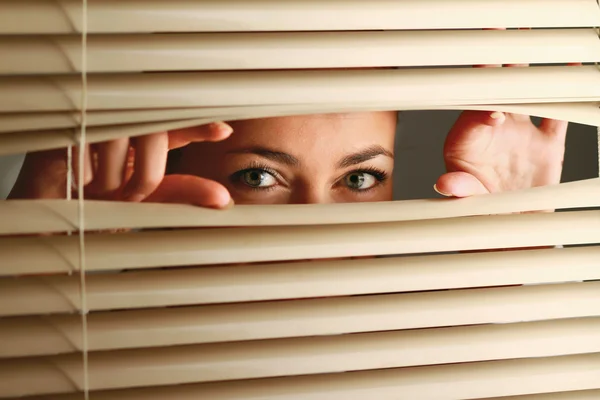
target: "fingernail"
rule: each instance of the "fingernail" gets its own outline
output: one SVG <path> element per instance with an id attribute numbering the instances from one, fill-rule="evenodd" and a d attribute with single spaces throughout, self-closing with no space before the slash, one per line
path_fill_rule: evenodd
<path id="1" fill-rule="evenodd" d="M 489 116 L 493 119 L 500 120 L 504 120 L 504 113 L 500 112 L 494 112 Z"/>
<path id="2" fill-rule="evenodd" d="M 434 184 L 433 187 L 434 191 L 443 196 L 448 197 L 453 197 L 451 196 L 453 195 L 444 193 L 438 189 L 436 184 Z"/>
<path id="3" fill-rule="evenodd" d="M 136 193 L 125 197 L 125 200 L 131 202 L 140 202 L 146 197 L 142 194 Z"/>
<path id="4" fill-rule="evenodd" d="M 219 132 L 219 133 L 224 134 L 232 133 L 233 131 L 232 127 L 226 123 L 221 121 L 217 122 L 212 123 L 214 129 Z"/>
<path id="5" fill-rule="evenodd" d="M 222 207 L 219 207 L 223 210 L 227 210 L 230 209 L 234 206 L 234 200 L 230 198 L 229 202 L 226 205 Z"/>

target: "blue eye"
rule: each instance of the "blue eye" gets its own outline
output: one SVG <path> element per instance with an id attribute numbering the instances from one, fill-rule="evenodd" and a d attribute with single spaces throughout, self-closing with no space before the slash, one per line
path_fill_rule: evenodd
<path id="1" fill-rule="evenodd" d="M 270 173 L 264 170 L 258 169 L 250 169 L 242 172 L 241 177 L 241 181 L 245 184 L 253 188 L 268 188 L 276 185 L 277 181 L 275 177 Z"/>

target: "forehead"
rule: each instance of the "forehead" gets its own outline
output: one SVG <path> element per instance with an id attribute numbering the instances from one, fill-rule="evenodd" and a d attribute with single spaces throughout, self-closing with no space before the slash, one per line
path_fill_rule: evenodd
<path id="1" fill-rule="evenodd" d="M 228 146 L 251 145 L 272 145 L 283 146 L 287 148 L 302 147 L 307 148 L 326 145 L 330 147 L 341 148 L 349 146 L 375 144 L 393 148 L 396 120 L 396 112 L 371 112 L 364 113 L 326 114 L 257 119 L 231 122 L 235 133 L 226 141 Z"/>

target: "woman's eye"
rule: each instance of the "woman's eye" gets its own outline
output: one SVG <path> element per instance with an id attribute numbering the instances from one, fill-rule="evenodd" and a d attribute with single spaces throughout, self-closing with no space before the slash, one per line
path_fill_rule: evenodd
<path id="1" fill-rule="evenodd" d="M 251 187 L 256 188 L 266 188 L 274 186 L 277 182 L 275 177 L 267 171 L 256 169 L 251 169 L 243 172 L 241 178 L 242 182 Z"/>
<path id="2" fill-rule="evenodd" d="M 364 172 L 352 172 L 345 176 L 344 180 L 347 187 L 354 190 L 365 190 L 371 188 L 377 184 L 378 180 L 374 175 Z"/>

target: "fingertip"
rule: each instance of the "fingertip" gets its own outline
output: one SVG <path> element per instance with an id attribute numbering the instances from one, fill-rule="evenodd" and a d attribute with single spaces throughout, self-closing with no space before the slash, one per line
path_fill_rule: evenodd
<path id="1" fill-rule="evenodd" d="M 228 202 L 223 206 L 221 205 L 217 205 L 215 208 L 223 210 L 227 210 L 233 208 L 235 204 L 234 200 L 231 197 Z"/>
<path id="2" fill-rule="evenodd" d="M 146 196 L 140 193 L 132 193 L 134 194 L 129 194 L 126 196 L 125 196 L 124 200 L 130 202 L 142 202 L 146 197 Z"/>
<path id="3" fill-rule="evenodd" d="M 438 185 L 437 183 L 433 185 L 433 187 L 434 191 L 441 195 L 445 197 L 452 197 L 452 194 L 446 193 L 438 187 Z"/>
<path id="4" fill-rule="evenodd" d="M 437 192 L 445 196 L 449 196 L 460 198 L 489 193 L 486 187 L 473 175 L 469 173 L 461 171 L 450 172 L 443 175 L 439 178 L 435 186 Z"/>
<path id="5" fill-rule="evenodd" d="M 218 141 L 223 140 L 230 136 L 233 132 L 233 128 L 225 122 L 220 121 L 209 124 L 209 128 L 212 134 L 208 139 L 212 141 Z"/>
<path id="6" fill-rule="evenodd" d="M 204 202 L 200 202 L 203 204 L 196 204 L 196 205 L 214 208 L 217 209 L 226 210 L 231 208 L 234 206 L 234 202 L 229 192 L 221 185 L 217 184 L 213 189 L 211 202 L 208 205 Z"/>
<path id="7" fill-rule="evenodd" d="M 501 125 L 506 119 L 506 115 L 502 112 L 495 111 L 489 114 L 489 115 L 491 123 L 493 126 Z"/>

